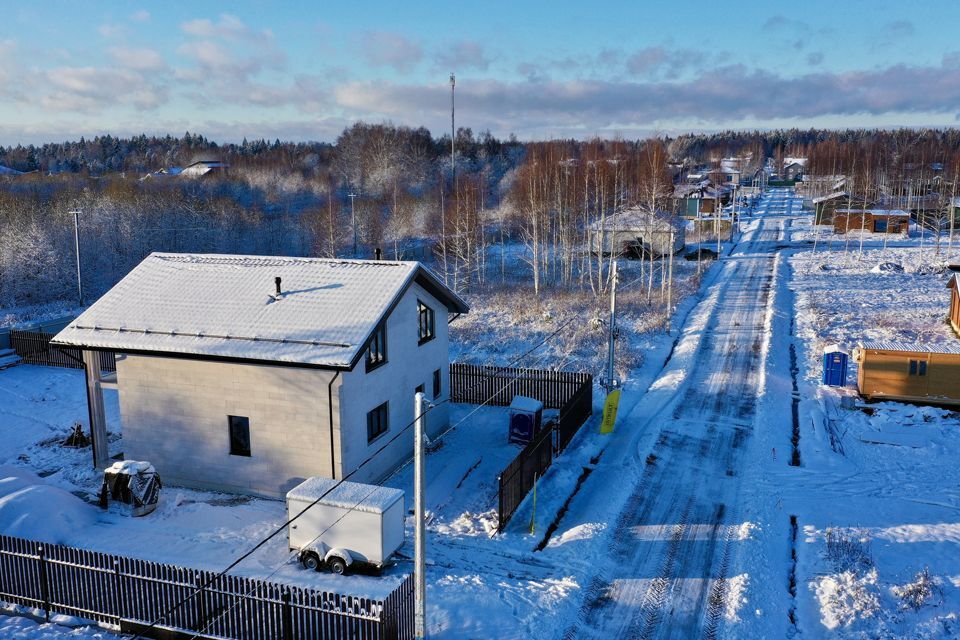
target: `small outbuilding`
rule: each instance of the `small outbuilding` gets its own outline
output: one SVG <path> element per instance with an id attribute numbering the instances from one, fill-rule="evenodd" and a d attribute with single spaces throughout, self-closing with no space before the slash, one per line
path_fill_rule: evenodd
<path id="1" fill-rule="evenodd" d="M 685 245 L 685 226 L 679 218 L 669 213 L 661 211 L 652 211 L 638 207 L 634 207 L 606 217 L 606 219 L 595 222 L 588 227 L 591 251 L 595 254 L 627 256 L 633 257 L 648 256 L 660 257 L 678 253 Z"/>
<path id="2" fill-rule="evenodd" d="M 850 197 L 847 191 L 834 191 L 834 192 L 812 199 L 816 225 L 832 225 L 835 212 L 839 205 L 848 202 Z"/>
<path id="3" fill-rule="evenodd" d="M 960 344 L 910 344 L 887 342 L 869 342 L 860 344 L 854 351 L 854 360 L 859 364 L 858 385 L 861 395 L 870 400 L 895 400 L 928 404 L 953 406 L 960 405 Z"/>
<path id="4" fill-rule="evenodd" d="M 907 211 L 891 209 L 837 209 L 833 217 L 834 233 L 841 234 L 862 229 L 868 232 L 894 234 L 907 234 L 909 229 L 910 215 Z"/>
<path id="5" fill-rule="evenodd" d="M 954 274 L 950 279 L 947 286 L 951 291 L 951 296 L 949 312 L 949 319 L 951 326 L 956 333 L 960 336 L 960 290 L 958 290 L 960 283 L 958 279 L 959 274 Z"/>
<path id="6" fill-rule="evenodd" d="M 834 344 L 824 348 L 823 361 L 823 368 L 822 383 L 827 386 L 842 387 L 846 385 L 848 369 L 849 351 L 840 345 Z"/>

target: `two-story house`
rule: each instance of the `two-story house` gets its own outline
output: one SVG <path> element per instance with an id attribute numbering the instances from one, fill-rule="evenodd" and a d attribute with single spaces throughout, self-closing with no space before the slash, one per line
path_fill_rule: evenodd
<path id="1" fill-rule="evenodd" d="M 415 391 L 441 401 L 449 394 L 448 319 L 468 311 L 467 304 L 420 263 L 306 258 L 153 253 L 54 338 L 54 344 L 83 349 L 96 465 L 107 464 L 102 388 L 115 385 L 119 392 L 124 457 L 151 461 L 166 483 L 278 497 L 309 476 L 340 478 L 359 469 L 351 479 L 371 483 L 385 476 L 412 455 L 412 428 L 396 438 L 412 421 Z M 116 380 L 99 371 L 97 350 L 117 353 Z M 435 434 L 447 424 L 446 404 L 427 414 L 428 433 Z"/>

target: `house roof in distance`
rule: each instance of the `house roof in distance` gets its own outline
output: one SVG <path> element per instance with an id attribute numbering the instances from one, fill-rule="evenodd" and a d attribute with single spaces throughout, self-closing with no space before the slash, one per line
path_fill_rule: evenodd
<path id="1" fill-rule="evenodd" d="M 606 231 L 645 229 L 652 226 L 653 231 L 659 230 L 668 232 L 672 229 L 677 230 L 684 228 L 684 222 L 670 213 L 658 210 L 654 211 L 641 207 L 632 207 L 610 215 L 601 220 L 592 221 L 588 226 L 590 230 L 597 231 L 602 229 Z"/>
<path id="2" fill-rule="evenodd" d="M 455 313 L 467 313 L 468 305 L 419 262 L 405 262 L 235 255 L 153 253 L 54 338 L 56 344 L 125 352 L 211 359 L 273 362 L 325 368 L 350 369 L 360 360 L 370 336 L 413 282 L 417 282 Z M 281 278 L 281 295 L 276 296 L 276 277 Z"/>

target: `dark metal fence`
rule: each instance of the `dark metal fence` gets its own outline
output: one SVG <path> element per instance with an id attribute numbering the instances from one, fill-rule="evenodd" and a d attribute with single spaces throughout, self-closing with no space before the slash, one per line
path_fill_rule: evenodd
<path id="1" fill-rule="evenodd" d="M 50 343 L 55 334 L 33 331 L 11 330 L 9 334 L 10 345 L 25 363 L 50 366 L 55 366 L 79 369 L 83 368 L 82 354 L 80 349 L 52 346 Z M 102 371 L 116 371 L 115 353 L 101 351 L 99 354 Z"/>
<path id="2" fill-rule="evenodd" d="M 580 428 L 592 416 L 593 400 L 593 377 L 589 374 L 583 373 L 472 365 L 453 362 L 450 368 L 451 401 L 456 403 L 487 404 L 498 406 L 509 406 L 516 394 L 540 400 L 546 408 L 559 409 L 559 418 L 544 427 L 503 470 L 498 478 L 498 530 L 502 531 L 534 485 L 550 466 L 554 458 L 563 451 Z"/>
<path id="3" fill-rule="evenodd" d="M 592 375 L 584 373 L 473 365 L 453 362 L 450 367 L 450 387 L 451 401 L 455 403 L 486 404 L 497 406 L 509 406 L 515 396 L 520 395 L 540 400 L 547 408 L 560 409 L 588 379 L 592 384 Z"/>
<path id="4" fill-rule="evenodd" d="M 0 535 L 0 600 L 45 611 L 48 618 L 53 612 L 118 626 L 124 633 L 141 633 L 150 638 L 192 637 L 243 640 L 289 640 L 305 638 L 380 640 L 414 638 L 412 575 L 383 600 L 337 594 L 236 576 L 224 576 L 174 610 L 159 626 L 148 630 L 149 624 L 214 577 L 215 573 Z"/>

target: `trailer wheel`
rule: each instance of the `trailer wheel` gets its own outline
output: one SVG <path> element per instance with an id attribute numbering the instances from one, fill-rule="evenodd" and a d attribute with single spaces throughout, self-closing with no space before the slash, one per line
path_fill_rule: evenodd
<path id="1" fill-rule="evenodd" d="M 334 556 L 329 559 L 328 564 L 331 573 L 338 575 L 345 575 L 347 571 L 347 565 L 345 561 L 341 558 Z"/>
<path id="2" fill-rule="evenodd" d="M 307 569 L 314 571 L 319 571 L 322 566 L 322 562 L 317 554 L 313 552 L 304 552 L 301 557 L 301 564 Z"/>

